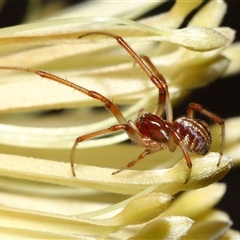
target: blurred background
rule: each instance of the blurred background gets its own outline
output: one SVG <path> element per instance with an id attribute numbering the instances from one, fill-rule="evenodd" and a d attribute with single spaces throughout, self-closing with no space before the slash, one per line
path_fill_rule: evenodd
<path id="1" fill-rule="evenodd" d="M 174 116 L 177 117 L 186 113 L 188 103 L 193 102 L 199 103 L 211 111 L 222 117 L 224 119 L 237 116 L 240 116 L 240 83 L 239 81 L 240 75 L 236 75 L 228 78 L 219 79 L 219 80 L 206 87 L 197 90 L 193 92 L 180 104 L 174 108 Z M 231 172 L 221 181 L 227 183 L 227 192 L 221 201 L 217 206 L 218 208 L 227 212 L 230 216 L 234 223 L 233 228 L 240 231 L 240 191 L 238 185 L 240 182 L 240 168 L 233 168 Z M 0 0 L 2 7 L 0 11 L 0 28 L 16 25 L 24 21 L 28 5 L 32 1 L 38 1 L 36 0 L 8 0 L 4 1 Z M 222 26 L 227 26 L 237 30 L 236 39 L 235 41 L 240 41 L 240 15 L 239 13 L 240 1 L 228 1 L 228 11 L 223 21 Z M 43 16 L 48 14 L 47 10 L 49 10 L 49 15 L 53 11 L 78 3 L 83 2 L 79 0 L 38 0 L 42 7 L 46 6 L 47 3 L 51 9 L 44 8 Z M 161 12 L 166 11 L 173 5 L 174 1 L 168 1 L 167 3 L 159 7 L 148 13 L 144 17 L 160 13 Z M 192 15 L 190 15 L 188 19 L 187 18 L 181 27 L 184 27 Z M 240 132 L 240 128 L 235 130 Z"/>

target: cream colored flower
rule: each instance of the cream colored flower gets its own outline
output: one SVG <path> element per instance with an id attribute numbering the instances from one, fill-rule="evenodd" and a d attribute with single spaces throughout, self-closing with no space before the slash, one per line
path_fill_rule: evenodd
<path id="1" fill-rule="evenodd" d="M 200 238 L 205 239 L 228 239 L 240 236 L 239 232 L 230 229 L 231 221 L 228 215 L 213 208 L 225 192 L 225 185 L 215 183 L 230 171 L 232 160 L 224 154 L 221 164 L 217 167 L 219 142 L 214 143 L 214 151 L 203 157 L 191 156 L 194 164 L 188 184 L 184 183 L 189 171 L 180 151 L 173 153 L 164 151 L 151 155 L 134 169 L 113 176 L 111 173 L 138 155 L 141 148 L 134 145 L 113 144 L 129 139 L 125 132 L 87 141 L 80 145 L 76 155 L 76 178 L 72 177 L 69 161 L 70 149 L 77 136 L 107 127 L 117 122 L 109 113 L 96 112 L 91 109 L 102 104 L 86 96 L 67 87 L 25 72 L 0 70 L 0 112 L 0 141 L 1 145 L 0 164 L 1 185 L 0 200 L 0 237 L 6 239 L 20 238 L 25 239 L 158 239 Z M 157 94 L 156 88 L 133 61 L 113 39 L 95 35 L 78 39 L 81 34 L 92 31 L 96 29 L 117 34 L 123 37 L 137 53 L 148 55 L 168 81 L 171 98 L 173 103 L 194 89 L 208 84 L 221 76 L 234 74 L 240 70 L 236 63 L 239 59 L 240 44 L 233 44 L 235 31 L 226 27 L 218 27 L 226 11 L 226 4 L 222 1 L 211 1 L 198 11 L 189 23 L 187 28 L 178 29 L 187 14 L 200 5 L 202 1 L 191 1 L 187 2 L 178 0 L 169 12 L 138 21 L 130 20 L 163 2 L 137 2 L 121 1 L 112 3 L 99 1 L 90 1 L 47 19 L 0 30 L 0 39 L 1 47 L 0 66 L 21 66 L 42 69 L 92 90 L 98 91 L 123 107 L 123 115 L 128 119 L 135 119 L 139 109 L 143 107 L 150 111 L 154 111 Z M 237 141 L 239 134 L 227 130 L 225 154 L 239 158 Z M 42 115 L 40 110 L 57 109 L 70 109 L 59 115 Z M 240 120 L 227 120 L 226 125 L 228 130 Z M 214 135 L 220 134 L 215 126 L 213 130 Z M 182 191 L 187 191 L 178 197 L 174 195 Z M 104 13 L 105 8 L 111 15 Z"/>

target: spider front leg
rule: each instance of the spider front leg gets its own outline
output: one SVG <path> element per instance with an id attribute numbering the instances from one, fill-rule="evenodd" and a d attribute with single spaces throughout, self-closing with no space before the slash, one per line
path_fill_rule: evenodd
<path id="1" fill-rule="evenodd" d="M 167 83 L 165 79 L 158 71 L 154 65 L 151 61 L 147 56 L 139 56 L 130 46 L 123 38 L 117 35 L 110 33 L 98 31 L 92 31 L 94 32 L 89 32 L 82 35 L 77 38 L 81 38 L 87 36 L 96 34 L 97 35 L 104 35 L 113 38 L 128 52 L 149 78 L 159 90 L 159 99 L 157 113 L 158 116 L 161 117 L 165 105 L 167 116 L 167 120 L 172 123 L 173 119 L 172 112 L 172 108 L 169 96 Z"/>
<path id="2" fill-rule="evenodd" d="M 0 70 L 7 70 L 22 71 L 26 72 L 33 73 L 40 76 L 40 77 L 55 81 L 62 84 L 67 86 L 73 89 L 83 93 L 88 96 L 97 100 L 101 101 L 105 106 L 105 107 L 109 109 L 118 121 L 119 123 L 123 124 L 127 124 L 127 120 L 126 120 L 117 106 L 107 98 L 105 97 L 101 94 L 97 92 L 89 90 L 74 83 L 62 78 L 47 72 L 35 69 L 22 67 L 6 66 L 0 66 Z"/>
<path id="3" fill-rule="evenodd" d="M 147 155 L 151 153 L 151 150 L 150 149 L 146 149 L 137 157 L 139 158 L 135 159 L 127 164 L 127 165 L 116 171 L 112 173 L 114 175 L 119 173 L 122 172 L 122 171 L 132 167 L 136 164 L 141 160 L 147 156 Z"/>
<path id="4" fill-rule="evenodd" d="M 194 113 L 197 112 L 198 112 L 208 117 L 215 122 L 220 125 L 221 129 L 221 133 L 222 139 L 221 138 L 220 152 L 219 150 L 220 156 L 217 165 L 218 167 L 219 165 L 222 157 L 225 144 L 225 125 L 224 121 L 220 117 L 213 113 L 209 111 L 204 108 L 199 104 L 195 103 L 190 103 L 187 110 L 187 117 L 192 118 L 194 118 Z"/>

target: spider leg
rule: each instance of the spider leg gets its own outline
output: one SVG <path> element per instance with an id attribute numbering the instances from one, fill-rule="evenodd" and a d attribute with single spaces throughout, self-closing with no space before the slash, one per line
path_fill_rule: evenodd
<path id="1" fill-rule="evenodd" d="M 151 153 L 151 150 L 150 149 L 146 149 L 137 157 L 139 158 L 135 159 L 127 164 L 127 165 L 116 171 L 111 174 L 113 175 L 117 174 L 121 172 L 123 172 L 121 171 L 128 169 L 126 168 L 130 168 L 132 167 L 136 164 L 141 160 L 144 158 L 145 158 L 145 156 Z"/>
<path id="2" fill-rule="evenodd" d="M 172 109 L 169 97 L 167 84 L 166 81 L 153 64 L 148 57 L 144 56 L 143 57 L 144 60 L 137 54 L 123 38 L 115 34 L 98 31 L 92 31 L 94 32 L 89 32 L 82 35 L 77 38 L 80 38 L 94 34 L 105 35 L 114 38 L 132 57 L 138 64 L 146 74 L 149 78 L 159 90 L 159 106 L 157 111 L 157 115 L 161 116 L 165 103 L 166 97 L 167 99 L 166 109 L 167 115 L 167 120 L 168 118 L 171 123 L 172 121 Z"/>
<path id="3" fill-rule="evenodd" d="M 218 161 L 217 166 L 219 166 L 222 157 L 225 144 L 225 124 L 223 120 L 220 117 L 213 113 L 209 111 L 204 108 L 199 104 L 195 103 L 190 103 L 188 106 L 187 112 L 187 116 L 191 118 L 193 118 L 195 112 L 199 112 L 199 113 L 203 114 L 208 117 L 215 122 L 220 125 L 221 129 L 221 136 L 222 136 L 220 148 L 220 156 Z"/>
<path id="4" fill-rule="evenodd" d="M 180 147 L 182 151 L 188 167 L 189 169 L 189 173 L 185 181 L 186 184 L 189 180 L 191 173 L 192 163 L 190 157 L 186 148 L 178 133 L 176 131 L 172 130 L 169 135 L 169 139 L 168 146 L 170 151 L 173 152 L 175 151 L 177 144 Z"/>
<path id="5" fill-rule="evenodd" d="M 74 168 L 74 156 L 76 148 L 79 143 L 98 136 L 114 132 L 122 130 L 126 131 L 130 137 L 131 138 L 137 142 L 138 144 L 143 145 L 144 143 L 142 139 L 139 135 L 139 134 L 134 128 L 127 124 L 117 124 L 105 129 L 100 130 L 81 136 L 76 139 L 72 148 L 71 153 L 70 160 L 72 173 L 74 177 L 76 176 Z"/>
<path id="6" fill-rule="evenodd" d="M 49 79 L 65 85 L 83 93 L 89 96 L 102 102 L 112 113 L 115 116 L 119 123 L 123 124 L 127 124 L 127 120 L 124 117 L 121 112 L 115 104 L 101 94 L 94 91 L 91 91 L 71 82 L 67 80 L 54 75 L 43 71 L 29 68 L 19 67 L 4 66 L 0 66 L 0 69 L 11 70 L 15 70 L 29 72 L 34 73 L 42 77 L 43 78 Z"/>
<path id="7" fill-rule="evenodd" d="M 154 73 L 157 77 L 157 80 L 155 84 L 159 90 L 159 96 L 158 107 L 156 113 L 157 116 L 161 117 L 165 106 L 166 116 L 168 122 L 173 122 L 173 116 L 172 105 L 170 99 L 168 87 L 168 85 L 165 78 L 163 76 L 157 69 L 148 56 L 143 55 L 142 58 L 149 67 Z"/>

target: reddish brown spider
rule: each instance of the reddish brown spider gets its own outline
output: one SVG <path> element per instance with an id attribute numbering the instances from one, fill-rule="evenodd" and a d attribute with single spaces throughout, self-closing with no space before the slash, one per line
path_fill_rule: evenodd
<path id="1" fill-rule="evenodd" d="M 137 121 L 126 120 L 116 105 L 98 92 L 88 90 L 64 79 L 46 72 L 29 68 L 19 67 L 0 66 L 0 69 L 17 70 L 31 72 L 48 79 L 53 80 L 68 86 L 102 102 L 112 113 L 115 116 L 119 123 L 108 128 L 97 131 L 81 136 L 76 139 L 71 152 L 71 167 L 73 176 L 76 176 L 74 168 L 74 153 L 76 148 L 79 143 L 91 138 L 101 135 L 121 130 L 125 131 L 133 141 L 137 143 L 145 149 L 137 158 L 130 162 L 125 166 L 112 173 L 116 174 L 125 169 L 132 167 L 147 155 L 163 149 L 167 146 L 172 153 L 178 145 L 180 147 L 186 160 L 188 168 L 191 169 L 192 163 L 188 152 L 204 155 L 209 151 L 212 140 L 211 134 L 207 123 L 201 120 L 194 119 L 194 113 L 198 112 L 205 115 L 217 123 L 221 126 L 221 137 L 220 156 L 218 162 L 219 166 L 223 152 L 225 137 L 225 132 L 224 121 L 219 117 L 213 113 L 205 109 L 200 105 L 196 103 L 190 103 L 187 110 L 187 115 L 179 118 L 173 121 L 172 112 L 172 108 L 169 95 L 167 82 L 164 78 L 158 71 L 148 57 L 137 55 L 135 51 L 119 36 L 109 33 L 95 31 L 87 33 L 79 37 L 80 38 L 90 35 L 97 34 L 104 35 L 115 39 L 133 58 L 159 90 L 158 97 L 158 106 L 156 114 L 146 113 L 143 108 L 139 111 Z M 162 119 L 162 115 L 165 108 L 166 114 L 166 119 Z"/>

